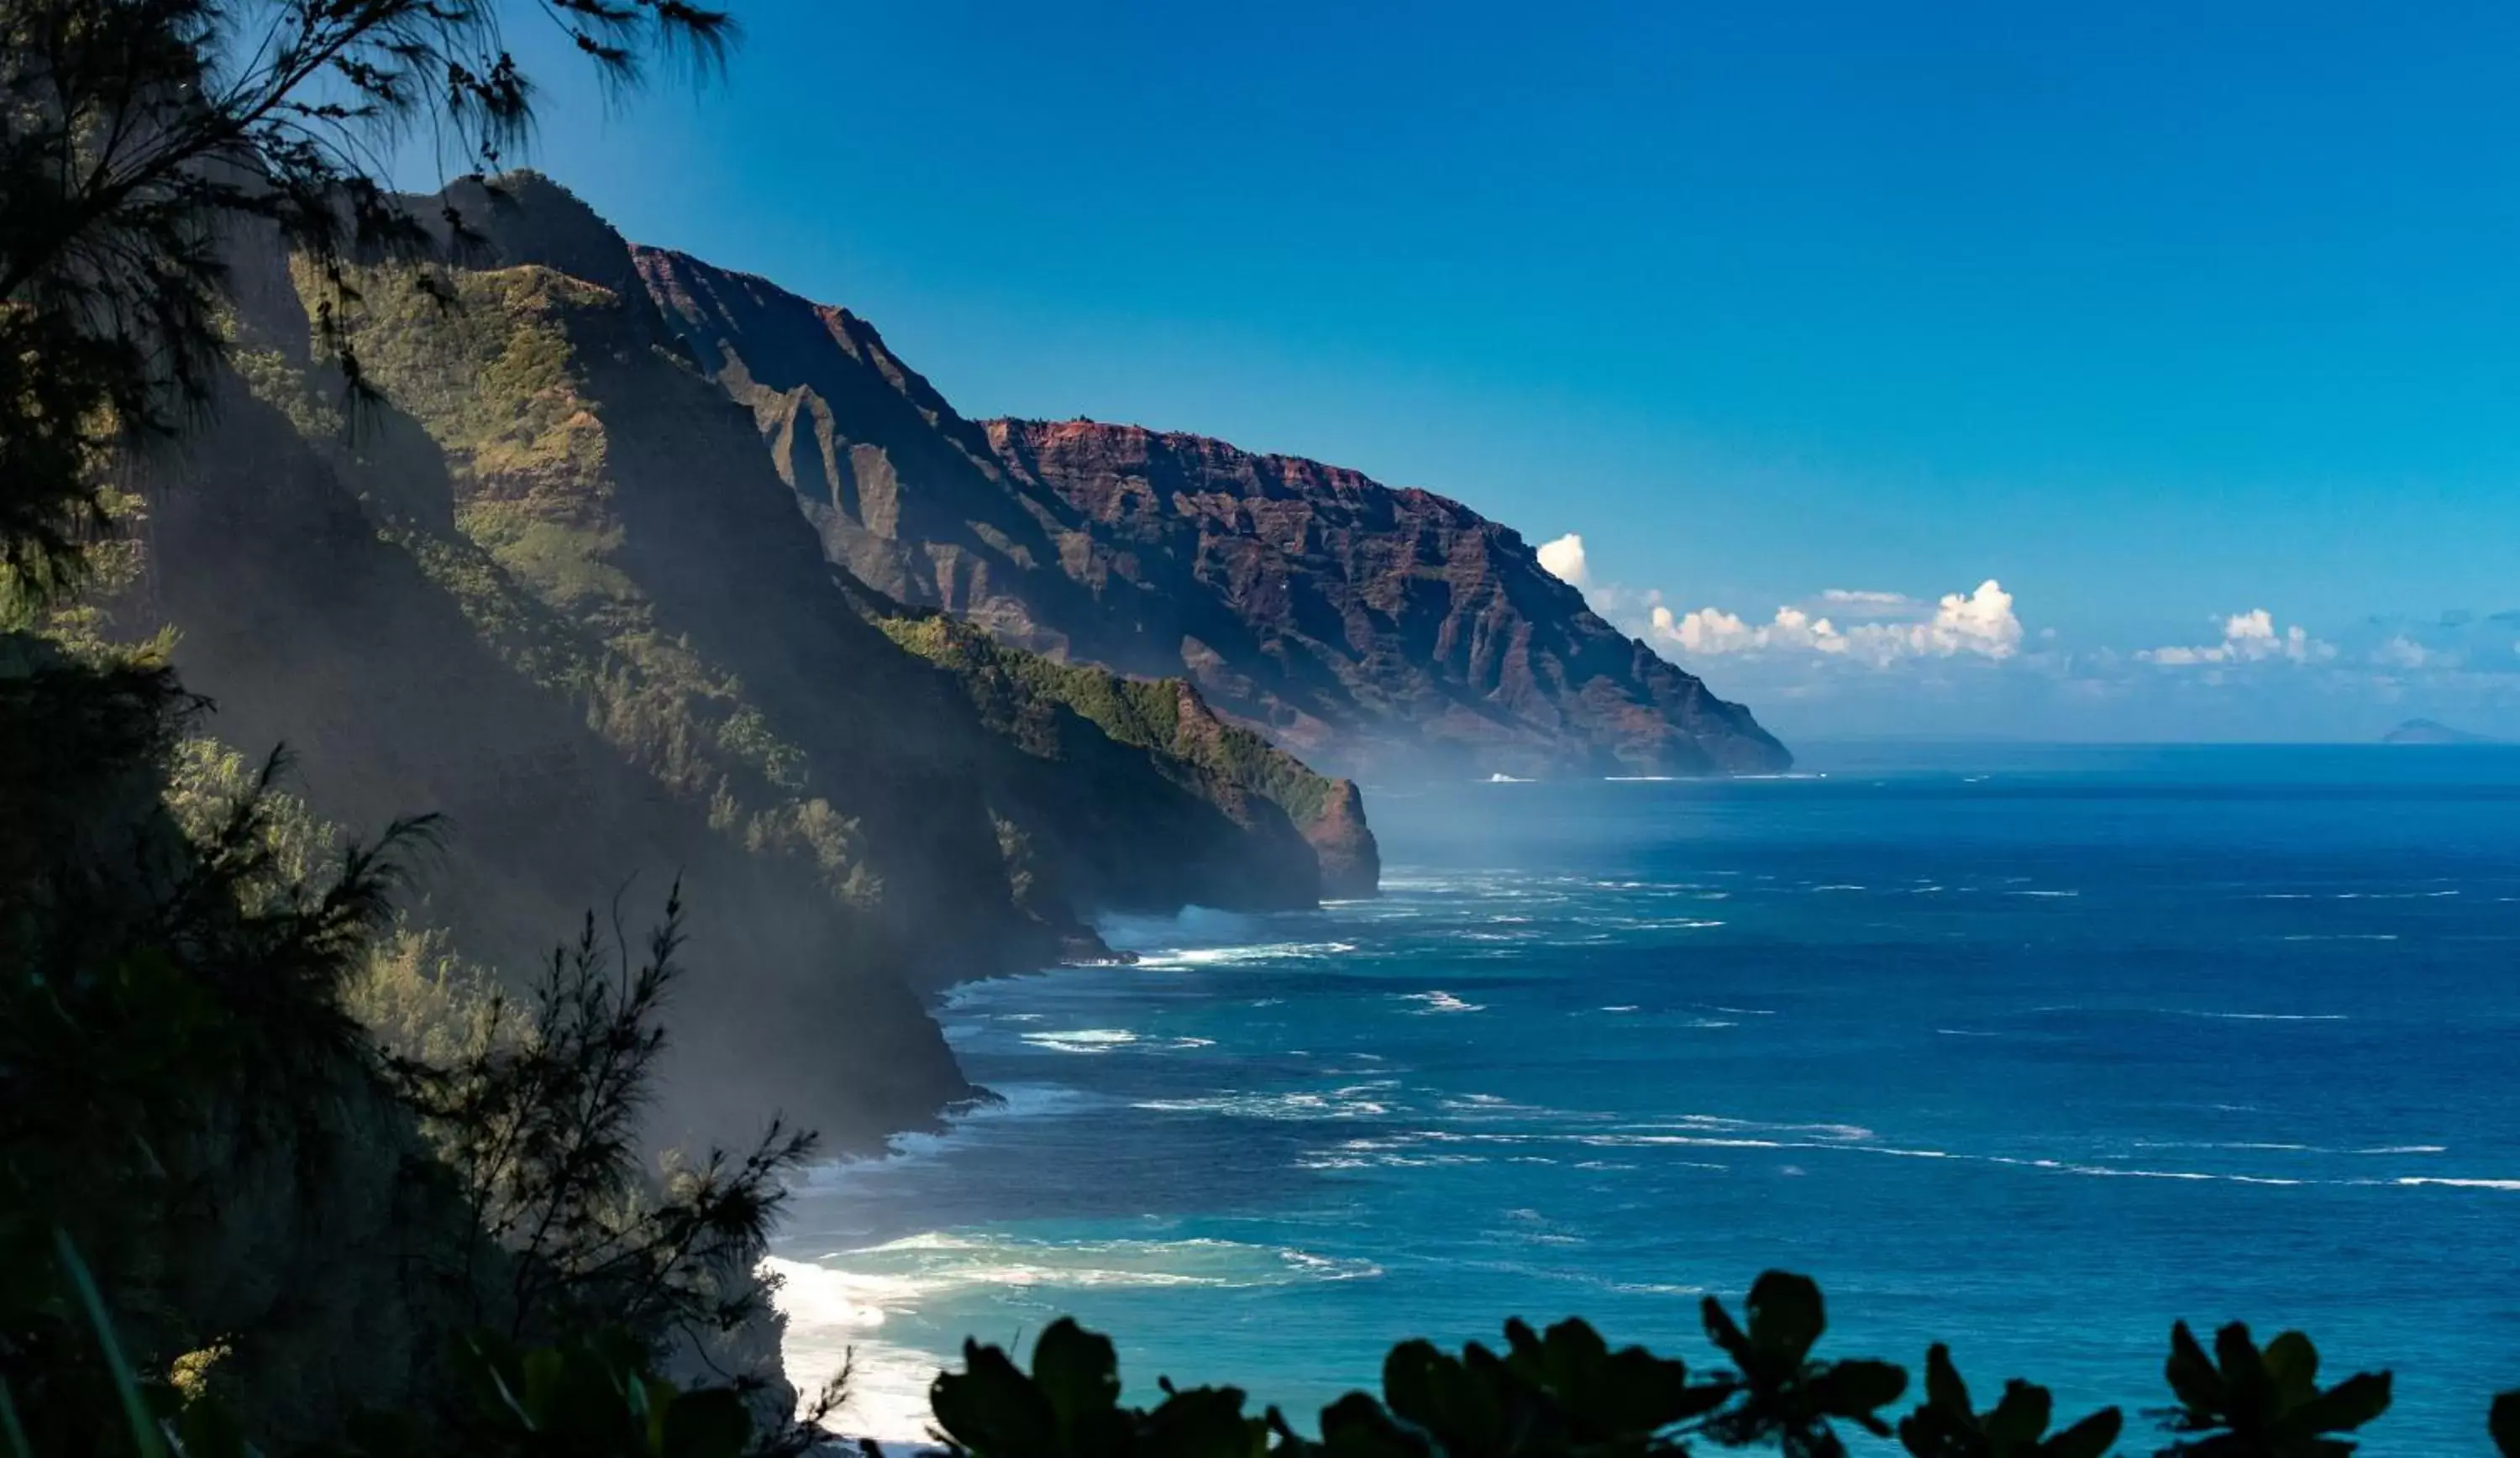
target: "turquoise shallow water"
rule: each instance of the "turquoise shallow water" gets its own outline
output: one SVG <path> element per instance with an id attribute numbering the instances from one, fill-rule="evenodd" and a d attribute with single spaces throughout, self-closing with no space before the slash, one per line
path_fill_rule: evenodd
<path id="1" fill-rule="evenodd" d="M 1714 783 L 1488 784 L 1369 801 L 1390 863 L 1384 898 L 1288 917 L 1190 916 L 1110 927 L 1144 962 L 984 984 L 957 994 L 944 1018 L 971 1073 L 1009 1102 L 888 1159 L 826 1172 L 802 1196 L 781 1250 L 799 1375 L 858 1348 L 861 1428 L 914 1433 L 924 1377 L 968 1335 L 1017 1342 L 1062 1311 L 1116 1333 L 1131 1382 L 1233 1380 L 1302 1414 L 1370 1376 L 1393 1339 L 1490 1337 L 1503 1315 L 1587 1314 L 1611 1337 L 1700 1356 L 1695 1302 L 1781 1265 L 1822 1279 L 1840 1347 L 1917 1364 L 1928 1340 L 1948 1339 L 1974 1382 L 2027 1374 L 2074 1403 L 2154 1404 L 2170 1320 L 2310 1329 L 2335 1368 L 2393 1367 L 2402 1396 L 2365 1450 L 2378 1455 L 2482 1451 L 2484 1399 L 2520 1376 L 2520 751 L 2442 749 L 1814 750 L 1812 777 Z"/>

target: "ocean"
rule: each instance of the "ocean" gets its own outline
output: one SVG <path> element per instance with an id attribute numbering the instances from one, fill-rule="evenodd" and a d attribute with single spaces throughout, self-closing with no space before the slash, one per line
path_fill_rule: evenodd
<path id="1" fill-rule="evenodd" d="M 1374 1376 L 1396 1339 L 1495 1340 L 1502 1318 L 1585 1315 L 1609 1338 L 1706 1362 L 1697 1303 L 1779 1266 L 1820 1280 L 1832 1325 L 1822 1351 L 1920 1363 L 1941 1339 L 1981 1394 L 2019 1375 L 2055 1388 L 2065 1416 L 2110 1401 L 2130 1408 L 2129 1452 L 2144 1452 L 2172 1320 L 2309 1331 L 2329 1374 L 2393 1369 L 2398 1405 L 2365 1435 L 2370 1455 L 2482 1452 L 2489 1395 L 2520 1385 L 2520 748 L 1819 746 L 1797 775 L 1758 780 L 1473 784 L 1368 799 L 1386 856 L 1385 895 L 1306 914 L 1114 921 L 1105 932 L 1144 959 L 965 987 L 942 1015 L 969 1073 L 1005 1100 L 878 1159 L 820 1171 L 799 1195 L 778 1249 L 793 1376 L 819 1378 L 853 1348 L 859 1374 L 844 1425 L 884 1437 L 922 1432 L 925 1380 L 970 1337 L 1018 1345 L 1062 1312 L 1116 1336 L 1129 1387 L 1231 1381 L 1308 1425 L 1321 1404 Z"/>

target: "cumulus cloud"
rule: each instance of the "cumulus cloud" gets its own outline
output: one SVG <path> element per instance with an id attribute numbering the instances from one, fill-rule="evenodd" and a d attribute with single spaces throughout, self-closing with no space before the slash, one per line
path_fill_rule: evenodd
<path id="1" fill-rule="evenodd" d="M 2461 660 L 2456 652 L 2428 647 L 2404 634 L 2398 634 L 2378 645 L 2371 653 L 2372 662 L 2389 667 L 2409 670 L 2420 669 L 2429 666 L 2453 667 Z"/>
<path id="2" fill-rule="evenodd" d="M 1920 614 L 1912 621 L 1868 621 L 1842 628 L 1831 619 L 1796 605 L 1779 606 L 1768 622 L 1756 624 L 1713 606 L 1680 614 L 1659 603 L 1651 610 L 1649 636 L 1693 655 L 1774 652 L 1808 652 L 1883 665 L 1907 658 L 1975 656 L 2001 661 L 2017 653 L 2024 630 L 2014 610 L 2014 597 L 1990 578 L 1970 594 L 1949 593 L 1929 607 L 1900 595 L 1830 590 L 1822 600 L 1844 603 L 1869 614 L 1913 609 Z"/>
<path id="3" fill-rule="evenodd" d="M 2014 597 L 2002 590 L 1997 580 L 1989 578 L 1970 595 L 1950 594 L 1941 598 L 1934 620 L 1920 627 L 1925 635 L 1920 646 L 1947 656 L 1958 652 L 1974 652 L 1999 659 L 2010 656 L 2017 648 L 2024 630 L 2013 608 Z"/>
<path id="4" fill-rule="evenodd" d="M 1591 584 L 1585 547 L 1581 534 L 1569 533 L 1540 546 L 1537 552 L 1538 560 L 1545 570 L 1579 590 L 1587 589 Z"/>
<path id="5" fill-rule="evenodd" d="M 2166 666 L 2215 665 L 2273 661 L 2300 663 L 2323 662 L 2337 656 L 2334 645 L 2314 638 L 2297 624 L 2278 632 L 2271 613 L 2261 606 L 2224 619 L 2222 641 L 2213 644 L 2166 646 L 2138 651 L 2135 656 L 2141 661 Z"/>

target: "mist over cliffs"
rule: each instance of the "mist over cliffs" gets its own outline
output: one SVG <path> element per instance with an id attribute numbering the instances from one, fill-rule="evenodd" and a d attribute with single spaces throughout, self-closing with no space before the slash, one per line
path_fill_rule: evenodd
<path id="1" fill-rule="evenodd" d="M 1791 758 L 1752 716 L 1593 613 L 1578 591 L 1546 572 L 1520 534 L 1446 498 L 1299 458 L 1255 454 L 1204 437 L 1086 421 L 967 420 L 860 317 L 671 250 L 636 247 L 636 267 L 668 326 L 731 398 L 749 408 L 778 473 L 792 489 L 832 559 L 888 595 L 954 613 L 1025 649 L 1132 675 L 1186 675 L 1212 707 L 1330 772 L 1383 781 L 1518 775 L 1681 774 L 1779 771 Z"/>
<path id="2" fill-rule="evenodd" d="M 183 682 L 219 705 L 204 729 L 249 755 L 287 743 L 294 791 L 354 835 L 415 811 L 444 816 L 442 846 L 421 869 L 414 920 L 448 930 L 467 957 L 522 975 L 594 911 L 637 935 L 679 880 L 690 910 L 689 990 L 677 1007 L 667 1137 L 691 1128 L 742 1132 L 779 1107 L 842 1148 L 867 1147 L 970 1094 L 922 996 L 952 982 L 1107 953 L 1090 925 L 1101 911 L 1308 907 L 1325 894 L 1371 895 L 1379 862 L 1357 790 L 1217 720 L 1188 684 L 1140 684 L 983 641 L 835 568 L 742 412 L 665 331 L 617 234 L 559 187 L 522 175 L 495 189 L 460 184 L 450 200 L 476 231 L 428 289 L 391 266 L 365 271 L 342 335 L 382 398 L 351 404 L 309 325 L 314 281 L 274 246 L 238 247 L 236 345 L 206 427 L 183 454 L 154 464 L 138 580 L 107 607 L 118 635 L 173 630 Z"/>

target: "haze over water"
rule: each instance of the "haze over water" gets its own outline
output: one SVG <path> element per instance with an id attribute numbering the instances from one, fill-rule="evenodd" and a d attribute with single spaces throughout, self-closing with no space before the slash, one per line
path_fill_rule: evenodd
<path id="1" fill-rule="evenodd" d="M 845 1425 L 886 1436 L 919 1432 L 925 1377 L 968 1336 L 1021 1342 L 1061 1312 L 1116 1334 L 1130 1384 L 1237 1382 L 1298 1417 L 1373 1375 L 1396 1338 L 1493 1339 L 1502 1316 L 1587 1315 L 1610 1338 L 1704 1360 L 1695 1303 L 1777 1265 L 1817 1275 L 1831 1301 L 1831 1351 L 1920 1362 L 1935 1338 L 1985 1392 L 2016 1374 L 2053 1386 L 2066 1412 L 2106 1401 L 2154 1408 L 2170 1321 L 2310 1330 L 2333 1372 L 2395 1368 L 2399 1404 L 2368 1435 L 2372 1455 L 2482 1450 L 2486 1398 L 2520 1379 L 2520 749 L 2048 748 L 1807 750 L 1810 776 L 1744 781 L 1492 784 L 1369 797 L 1388 863 L 1382 899 L 1275 918 L 1205 915 L 1108 927 L 1143 962 L 979 985 L 956 994 L 945 1020 L 968 1071 L 1009 1102 L 890 1158 L 826 1172 L 801 1198 L 783 1243 L 792 1373 L 803 1381 L 857 1346 L 861 1394 Z"/>

